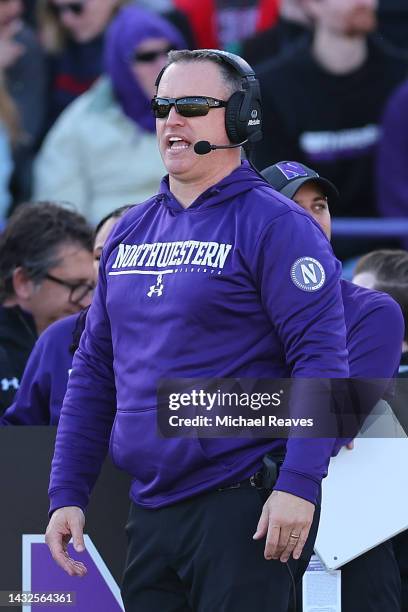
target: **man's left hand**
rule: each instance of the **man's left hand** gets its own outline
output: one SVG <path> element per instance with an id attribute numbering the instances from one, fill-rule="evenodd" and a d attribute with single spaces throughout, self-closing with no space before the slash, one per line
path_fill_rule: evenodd
<path id="1" fill-rule="evenodd" d="M 312 524 L 315 507 L 312 503 L 304 499 L 286 492 L 278 491 L 273 491 L 265 503 L 262 512 L 256 531 L 253 538 L 257 540 L 263 538 L 266 534 L 266 541 L 264 553 L 265 559 L 278 559 L 282 562 L 287 562 L 292 554 L 295 560 L 300 557 Z"/>

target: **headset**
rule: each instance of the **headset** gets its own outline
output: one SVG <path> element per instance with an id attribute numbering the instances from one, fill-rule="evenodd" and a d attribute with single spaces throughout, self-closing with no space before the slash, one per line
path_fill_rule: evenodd
<path id="1" fill-rule="evenodd" d="M 247 143 L 253 143 L 262 139 L 262 109 L 260 87 L 254 71 L 244 59 L 227 51 L 208 49 L 200 49 L 199 51 L 207 52 L 216 56 L 233 68 L 242 79 L 242 91 L 235 91 L 227 102 L 225 113 L 225 124 L 227 136 L 234 145 L 211 145 L 206 141 L 199 141 L 195 146 L 196 153 L 205 154 L 215 149 L 226 148 L 235 148 Z M 158 88 L 162 75 L 168 66 L 165 66 L 158 75 L 155 84 Z"/>

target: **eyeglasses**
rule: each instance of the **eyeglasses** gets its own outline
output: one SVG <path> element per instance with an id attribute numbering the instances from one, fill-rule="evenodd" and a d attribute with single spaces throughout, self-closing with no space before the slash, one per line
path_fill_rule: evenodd
<path id="1" fill-rule="evenodd" d="M 50 3 L 50 7 L 57 17 L 59 17 L 65 13 L 69 12 L 77 16 L 81 15 L 84 10 L 85 6 L 85 2 L 83 1 L 81 2 L 68 2 L 64 4 L 58 4 Z"/>
<path id="2" fill-rule="evenodd" d="M 155 96 L 150 103 L 155 117 L 162 119 L 168 116 L 170 109 L 174 106 L 178 114 L 187 117 L 206 116 L 211 108 L 217 108 L 226 107 L 227 103 L 225 101 L 209 97 L 201 96 L 190 96 L 174 99 L 176 98 L 159 97 Z"/>
<path id="3" fill-rule="evenodd" d="M 173 45 L 166 48 L 148 51 L 143 52 L 143 51 L 138 52 L 137 49 L 132 57 L 132 61 L 142 63 L 149 63 L 155 61 L 160 57 L 166 56 L 170 51 L 174 49 Z"/>
<path id="4" fill-rule="evenodd" d="M 96 285 L 89 283 L 85 283 L 81 282 L 77 283 L 71 283 L 62 279 L 60 279 L 50 274 L 46 274 L 45 278 L 65 287 L 70 290 L 69 300 L 70 304 L 79 305 L 82 300 L 90 293 L 94 291 Z"/>

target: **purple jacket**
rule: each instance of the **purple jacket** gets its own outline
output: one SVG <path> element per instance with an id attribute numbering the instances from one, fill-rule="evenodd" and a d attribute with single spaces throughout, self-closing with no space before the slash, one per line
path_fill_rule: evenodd
<path id="1" fill-rule="evenodd" d="M 109 446 L 116 466 L 132 474 L 131 498 L 140 505 L 153 508 L 167 505 L 209 489 L 245 478 L 259 468 L 264 452 L 287 450 L 276 488 L 316 502 L 321 480 L 325 476 L 335 440 L 277 440 L 237 439 L 163 439 L 156 433 L 156 389 L 159 378 L 224 377 L 347 377 L 349 373 L 344 318 L 340 287 L 340 265 L 322 231 L 307 213 L 273 190 L 245 163 L 200 196 L 185 210 L 169 191 L 167 178 L 162 181 L 161 193 L 128 212 L 115 228 L 104 250 L 97 288 L 79 348 L 76 353 L 59 424 L 50 485 L 51 510 L 71 504 L 84 508 Z M 299 277 L 301 263 L 309 266 L 312 258 L 316 263 L 314 281 Z"/>
<path id="2" fill-rule="evenodd" d="M 404 320 L 400 306 L 387 293 L 365 289 L 345 280 L 341 280 L 341 287 L 347 334 L 347 347 L 349 354 L 350 378 L 375 379 L 389 379 L 397 375 L 401 356 L 401 349 L 404 336 Z M 352 440 L 342 438 L 336 440 L 333 450 L 333 456 L 337 455 L 341 447 Z"/>
<path id="3" fill-rule="evenodd" d="M 347 346 L 349 353 L 350 378 L 387 379 L 396 376 L 400 362 L 402 346 L 404 335 L 404 320 L 400 306 L 386 293 L 371 290 L 360 287 L 346 280 L 341 280 L 341 286 L 347 333 Z"/>
<path id="4" fill-rule="evenodd" d="M 70 349 L 73 339 L 73 333 L 80 315 L 75 314 L 54 323 L 43 332 L 37 341 L 27 362 L 18 392 L 12 405 L 5 411 L 0 420 L 0 425 L 58 425 L 62 404 L 66 390 L 73 357 Z"/>

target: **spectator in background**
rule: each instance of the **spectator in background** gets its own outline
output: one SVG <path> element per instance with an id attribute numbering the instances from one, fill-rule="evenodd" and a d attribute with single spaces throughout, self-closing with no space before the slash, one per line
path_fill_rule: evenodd
<path id="1" fill-rule="evenodd" d="M 46 84 L 45 69 L 43 53 L 34 33 L 22 20 L 23 8 L 22 0 L 1 0 L 0 5 L 0 78 L 17 109 L 21 126 L 21 136 L 13 149 L 14 169 L 12 180 L 12 188 L 14 204 L 30 198 L 31 194 L 31 180 L 32 160 L 42 134 L 44 125 L 44 112 L 46 96 Z"/>
<path id="2" fill-rule="evenodd" d="M 345 317 L 347 336 L 347 347 L 349 355 L 350 377 L 366 379 L 391 379 L 394 375 L 400 359 L 400 348 L 404 330 L 404 323 L 400 307 L 388 295 L 357 286 L 349 281 L 341 279 L 341 288 Z M 400 612 L 400 595 L 401 587 L 398 569 L 391 541 L 389 540 L 372 549 L 342 567 L 341 595 L 342 612 Z M 331 235 L 331 217 L 329 207 L 339 200 L 339 194 L 333 184 L 317 174 L 314 170 L 296 162 L 280 162 L 263 170 L 262 174 L 272 187 L 294 201 L 311 215 L 320 226 L 330 241 Z"/>
<path id="3" fill-rule="evenodd" d="M 82 216 L 66 208 L 50 203 L 23 204 L 16 210 L 0 238 L 0 412 L 10 405 L 18 388 L 25 365 L 37 338 L 53 321 L 76 312 L 89 305 L 94 286 L 94 274 L 92 254 L 92 231 Z"/>
<path id="4" fill-rule="evenodd" d="M 281 0 L 279 6 L 279 15 L 277 21 L 272 26 L 265 30 L 254 34 L 240 43 L 241 55 L 252 65 L 260 64 L 277 56 L 284 51 L 294 43 L 305 36 L 310 36 L 313 22 L 304 4 L 301 0 Z"/>
<path id="5" fill-rule="evenodd" d="M 382 129 L 377 158 L 377 170 L 376 174 L 377 186 L 378 208 L 385 217 L 408 217 L 408 211 L 408 84 L 406 80 L 392 96 L 387 104 L 383 119 Z M 408 238 L 405 243 L 408 247 Z"/>
<path id="6" fill-rule="evenodd" d="M 178 31 L 164 19 L 155 13 L 130 5 L 122 9 L 111 24 L 106 37 L 105 57 L 106 75 L 87 92 L 66 109 L 49 133 L 38 156 L 35 174 L 35 198 L 40 199 L 52 197 L 73 202 L 89 221 L 95 224 L 115 206 L 128 202 L 142 202 L 157 191 L 161 177 L 164 171 L 155 136 L 155 121 L 151 110 L 150 101 L 154 94 L 156 77 L 166 62 L 169 48 L 184 48 L 184 42 Z"/>
<path id="7" fill-rule="evenodd" d="M 378 250 L 369 253 L 364 256 L 358 261 L 353 274 L 353 283 L 366 288 L 388 293 L 400 306 L 404 316 L 405 326 L 405 334 L 404 341 L 402 345 L 402 353 L 400 374 L 405 374 L 408 370 L 405 366 L 408 366 L 408 252 L 404 250 Z"/>
<path id="8" fill-rule="evenodd" d="M 17 141 L 19 130 L 18 114 L 14 104 L 7 92 L 3 84 L 0 79 L 0 229 L 2 229 L 11 200 L 9 188 L 11 175 L 13 166 L 11 144 Z"/>
<path id="9" fill-rule="evenodd" d="M 29 357 L 21 382 L 19 390 L 13 403 L 6 411 L 0 419 L 0 425 L 57 425 L 59 420 L 62 405 L 72 364 L 73 355 L 79 344 L 80 337 L 85 325 L 88 307 L 78 313 L 64 318 L 50 325 L 38 339 Z M 117 209 L 101 220 L 95 230 L 93 250 L 94 263 L 97 274 L 103 246 L 116 223 L 132 206 L 124 206 Z"/>
<path id="10" fill-rule="evenodd" d="M 103 35 L 116 10 L 129 0 L 38 0 L 38 20 L 40 36 L 44 47 L 48 53 L 49 87 L 47 127 L 51 125 L 66 106 L 78 96 L 88 90 L 103 71 L 102 59 L 103 49 Z"/>
<path id="11" fill-rule="evenodd" d="M 24 21 L 28 24 L 34 29 L 36 26 L 35 12 L 36 8 L 37 0 L 23 0 L 24 12 Z"/>
<path id="12" fill-rule="evenodd" d="M 378 15 L 378 36 L 382 37 L 391 44 L 400 49 L 408 53 L 408 4 L 406 0 L 379 0 Z"/>
<path id="13" fill-rule="evenodd" d="M 133 0 L 133 3 L 142 8 L 157 12 L 175 26 L 179 30 L 186 42 L 186 48 L 193 49 L 197 47 L 197 45 L 190 21 L 186 13 L 176 8 L 172 0 Z"/>
<path id="14" fill-rule="evenodd" d="M 408 59 L 391 51 L 369 37 L 376 27 L 376 0 L 304 0 L 304 4 L 315 23 L 313 39 L 305 41 L 279 60 L 269 62 L 258 69 L 264 103 L 264 138 L 255 150 L 255 164 L 261 168 L 283 159 L 296 159 L 313 167 L 337 185 L 342 194 L 341 202 L 333 206 L 332 214 L 336 216 L 368 217 L 377 215 L 374 194 L 374 155 L 379 135 L 379 123 L 386 101 L 393 90 L 404 78 L 408 70 Z M 353 245 L 348 239 L 347 244 L 335 242 L 338 255 L 344 257 L 361 251 L 361 243 Z"/>
<path id="15" fill-rule="evenodd" d="M 239 42 L 257 31 L 261 31 L 267 28 L 276 21 L 278 10 L 278 0 L 199 0 L 174 0 L 174 5 L 188 16 L 199 48 L 225 49 L 235 53 L 239 48 Z"/>
<path id="16" fill-rule="evenodd" d="M 399 373 L 400 378 L 408 378 L 408 252 L 403 250 L 377 250 L 369 253 L 361 258 L 357 264 L 354 273 L 353 282 L 359 286 L 387 293 L 400 305 L 405 320 L 405 330 Z M 401 576 L 402 588 L 401 612 L 408 612 L 408 531 L 404 531 L 393 539 L 394 548 Z M 400 388 L 401 397 L 397 404 L 397 415 L 406 432 L 408 433 L 408 421 L 406 397 L 405 388 Z M 403 402 L 400 407 L 399 404 L 402 398 Z"/>

